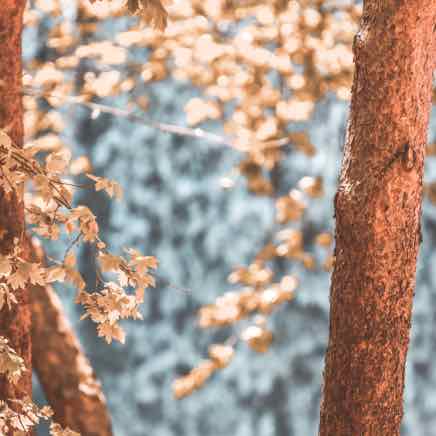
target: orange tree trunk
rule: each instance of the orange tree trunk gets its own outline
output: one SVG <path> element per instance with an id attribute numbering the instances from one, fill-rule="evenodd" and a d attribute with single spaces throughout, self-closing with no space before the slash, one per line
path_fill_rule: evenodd
<path id="1" fill-rule="evenodd" d="M 23 139 L 23 112 L 21 100 L 21 81 L 22 77 L 21 50 L 22 16 L 26 0 L 0 0 L 0 128 L 5 129 L 16 144 L 22 145 Z M 4 377 L 0 377 L 0 399 L 18 399 L 27 396 L 31 396 L 31 346 L 30 331 L 31 317 L 27 290 L 23 289 L 16 292 L 18 303 L 10 310 L 5 306 L 0 312 L 0 335 L 9 339 L 9 344 L 24 359 L 26 367 L 29 369 L 16 386 L 9 383 Z M 14 237 L 22 241 L 24 236 L 24 227 L 23 206 L 20 194 L 7 195 L 0 189 L 0 254 L 6 254 L 12 251 Z M 3 177 L 1 170 L 0 177 Z"/>
<path id="2" fill-rule="evenodd" d="M 435 58 L 436 2 L 432 0 L 365 0 L 361 28 L 354 41 L 355 71 L 350 116 L 338 191 L 335 199 L 336 233 L 335 264 L 331 287 L 330 335 L 326 359 L 320 421 L 320 436 L 382 435 L 399 436 L 403 409 L 404 374 L 411 322 L 411 313 L 415 282 L 416 263 L 420 240 L 420 223 L 424 156 L 431 100 L 432 72 Z"/>
<path id="3" fill-rule="evenodd" d="M 55 421 L 63 426 L 87 436 L 112 436 L 112 429 L 111 420 L 101 386 L 72 329 L 63 310 L 60 299 L 50 286 L 31 286 L 33 347 L 32 354 L 33 364 L 49 404 L 53 408 Z"/>
<path id="4" fill-rule="evenodd" d="M 34 285 L 31 289 L 32 335 L 32 358 L 34 370 L 37 374 L 47 399 L 54 412 L 54 420 L 63 426 L 87 436 L 113 436 L 111 420 L 102 388 L 63 310 L 60 299 L 51 287 Z M 44 255 L 42 247 L 35 241 L 26 240 L 32 261 L 44 263 Z"/>

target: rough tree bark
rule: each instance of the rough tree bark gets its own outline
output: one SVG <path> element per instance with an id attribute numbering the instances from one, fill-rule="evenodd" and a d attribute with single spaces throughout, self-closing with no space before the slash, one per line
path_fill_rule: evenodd
<path id="1" fill-rule="evenodd" d="M 0 13 L 0 128 L 5 129 L 16 144 L 22 145 L 23 139 L 23 117 L 21 85 L 22 76 L 21 53 L 22 16 L 26 0 L 1 0 Z M 10 345 L 23 359 L 28 370 L 16 386 L 8 382 L 4 377 L 0 377 L 0 399 L 18 399 L 31 396 L 31 338 L 30 329 L 31 319 L 27 289 L 21 289 L 16 292 L 18 303 L 10 310 L 5 306 L 0 312 L 0 335 L 8 338 Z M 24 232 L 24 220 L 22 199 L 18 193 L 7 195 L 0 189 L 0 254 L 6 254 L 12 252 L 14 237 L 23 242 Z"/>
<path id="2" fill-rule="evenodd" d="M 33 365 L 48 401 L 55 413 L 54 420 L 63 426 L 87 436 L 112 436 L 111 418 L 108 411 L 104 394 L 91 366 L 82 349 L 68 321 L 58 297 L 50 286 L 32 286 L 31 291 L 32 326 L 32 353 Z M 44 261 L 44 256 L 41 248 L 33 244 L 30 249 L 34 256 L 34 261 Z"/>
<path id="3" fill-rule="evenodd" d="M 350 115 L 339 186 L 335 201 L 336 229 L 336 260 L 331 287 L 330 337 L 327 351 L 320 421 L 320 436 L 380 435 L 399 436 L 402 416 L 405 367 L 411 323 L 411 313 L 415 282 L 416 262 L 421 237 L 420 225 L 424 155 L 431 102 L 432 72 L 435 58 L 436 2 L 432 0 L 365 0 L 361 28 L 354 41 L 355 71 Z"/>

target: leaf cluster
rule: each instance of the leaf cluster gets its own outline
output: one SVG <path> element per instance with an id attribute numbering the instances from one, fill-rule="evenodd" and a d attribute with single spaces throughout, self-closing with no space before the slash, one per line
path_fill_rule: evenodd
<path id="1" fill-rule="evenodd" d="M 25 436 L 42 420 L 48 420 L 53 416 L 53 412 L 51 408 L 47 406 L 39 408 L 34 404 L 30 398 L 26 398 L 19 400 L 15 400 L 9 399 L 0 401 L 0 435 L 11 434 L 14 436 Z M 6 375 L 10 383 L 19 386 L 21 376 L 26 370 L 23 359 L 8 345 L 8 340 L 0 335 L 0 374 Z M 58 424 L 52 422 L 50 428 L 50 436 L 80 436 L 80 434 L 71 430 L 68 428 L 64 429 Z"/>

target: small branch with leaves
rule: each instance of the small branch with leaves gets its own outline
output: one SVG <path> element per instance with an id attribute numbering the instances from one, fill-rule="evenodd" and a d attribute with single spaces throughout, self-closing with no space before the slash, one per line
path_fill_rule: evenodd
<path id="1" fill-rule="evenodd" d="M 60 235 L 62 226 L 72 238 L 62 261 L 52 260 L 52 264 L 42 268 L 40 263 L 26 261 L 19 239 L 16 240 L 14 249 L 10 254 L 0 256 L 0 277 L 3 281 L 0 285 L 0 309 L 5 303 L 9 307 L 16 302 L 13 291 L 29 284 L 43 286 L 50 283 L 67 281 L 73 284 L 79 291 L 76 301 L 82 303 L 86 312 L 85 317 L 89 317 L 98 324 L 98 333 L 110 343 L 114 339 L 124 342 L 126 336 L 118 321 L 130 317 L 134 319 L 141 318 L 139 306 L 143 301 L 145 287 L 155 286 L 154 278 L 150 274 L 150 269 L 157 269 L 157 260 L 150 256 L 142 256 L 137 250 L 127 249 L 129 260 L 111 254 L 99 236 L 99 228 L 96 218 L 89 208 L 82 206 L 73 207 L 73 187 L 61 178 L 69 163 L 71 156 L 65 149 L 48 153 L 42 164 L 36 157 L 40 151 L 38 147 L 29 145 L 22 149 L 16 146 L 4 131 L 0 131 L 0 160 L 3 177 L 0 178 L 0 187 L 8 194 L 16 190 L 24 190 L 26 182 L 32 182 L 33 191 L 28 191 L 25 198 L 26 202 L 27 223 L 31 225 L 31 230 L 38 235 L 56 241 Z M 99 274 L 102 290 L 93 294 L 85 293 L 85 282 L 76 266 L 76 258 L 73 249 L 81 242 L 94 244 L 102 273 L 113 272 L 118 274 L 118 283 L 104 281 L 103 274 Z M 95 184 L 96 191 L 104 190 L 111 196 L 121 197 L 122 193 L 121 187 L 115 182 L 92 174 L 86 174 Z M 130 295 L 125 291 L 126 287 L 134 287 L 136 291 L 135 295 Z"/>

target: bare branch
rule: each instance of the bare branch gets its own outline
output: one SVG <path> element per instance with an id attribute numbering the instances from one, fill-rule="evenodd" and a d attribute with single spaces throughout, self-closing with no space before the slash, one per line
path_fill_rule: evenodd
<path id="1" fill-rule="evenodd" d="M 121 117 L 133 122 L 139 123 L 166 133 L 173 134 L 178 136 L 191 137 L 204 140 L 208 142 L 227 146 L 241 152 L 247 152 L 251 149 L 262 150 L 273 148 L 279 148 L 290 144 L 290 139 L 286 137 L 264 142 L 254 142 L 249 146 L 238 144 L 235 138 L 219 135 L 200 128 L 193 128 L 167 123 L 158 122 L 142 114 L 138 114 L 130 111 L 103 104 L 87 101 L 81 96 L 69 96 L 48 92 L 34 87 L 26 86 L 24 89 L 24 94 L 36 97 L 44 97 L 57 98 L 70 105 L 80 105 L 95 111 L 112 115 L 116 117 Z"/>

